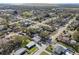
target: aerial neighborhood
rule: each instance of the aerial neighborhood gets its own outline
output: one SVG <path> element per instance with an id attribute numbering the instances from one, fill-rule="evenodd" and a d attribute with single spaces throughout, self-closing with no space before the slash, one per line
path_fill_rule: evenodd
<path id="1" fill-rule="evenodd" d="M 79 55 L 79 8 L 73 7 L 63 7 L 60 5 L 61 7 L 50 5 L 45 5 L 47 6 L 43 5 L 41 6 L 33 4 L 35 5 L 31 6 L 26 5 L 28 4 L 22 5 L 17 5 L 1 4 L 0 7 L 0 55 Z"/>

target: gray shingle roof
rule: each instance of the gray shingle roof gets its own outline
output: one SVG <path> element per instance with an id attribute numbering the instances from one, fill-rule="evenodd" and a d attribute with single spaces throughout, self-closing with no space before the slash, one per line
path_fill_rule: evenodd
<path id="1" fill-rule="evenodd" d="M 41 39 L 41 37 L 37 36 L 33 37 L 32 40 L 36 41 L 34 42 L 39 42 Z"/>
<path id="2" fill-rule="evenodd" d="M 20 55 L 24 52 L 26 52 L 26 48 L 21 48 L 15 52 L 14 55 Z"/>

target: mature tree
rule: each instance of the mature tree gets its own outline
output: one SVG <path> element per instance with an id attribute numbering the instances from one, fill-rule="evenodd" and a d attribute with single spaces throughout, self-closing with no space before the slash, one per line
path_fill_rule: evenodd
<path id="1" fill-rule="evenodd" d="M 44 31 L 40 33 L 40 36 L 43 38 L 48 38 L 49 36 L 49 32 L 48 31 Z"/>
<path id="2" fill-rule="evenodd" d="M 79 31 L 75 31 L 73 34 L 73 39 L 79 42 Z"/>
<path id="3" fill-rule="evenodd" d="M 78 17 L 77 15 L 76 20 L 79 20 L 79 16 Z"/>
<path id="4" fill-rule="evenodd" d="M 32 16 L 33 15 L 29 12 L 26 11 L 22 13 L 22 16 L 25 18 Z"/>
<path id="5" fill-rule="evenodd" d="M 79 31 L 79 27 L 77 27 L 77 31 Z"/>
<path id="6" fill-rule="evenodd" d="M 8 55 L 9 54 L 14 50 L 20 47 L 20 41 L 16 40 L 12 40 L 8 42 L 7 43 L 2 45 L 1 48 L 3 49 L 0 53 L 4 55 Z"/>
<path id="7" fill-rule="evenodd" d="M 31 38 L 28 36 L 15 36 L 15 39 L 20 41 L 21 43 L 21 47 L 25 47 L 27 43 L 28 44 L 30 42 Z"/>

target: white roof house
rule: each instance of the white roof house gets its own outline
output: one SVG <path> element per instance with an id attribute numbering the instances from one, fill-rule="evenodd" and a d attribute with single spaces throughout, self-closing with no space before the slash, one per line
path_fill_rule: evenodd
<path id="1" fill-rule="evenodd" d="M 41 39 L 41 37 L 39 36 L 35 36 L 31 39 L 35 41 L 35 42 L 39 42 Z"/>
<path id="2" fill-rule="evenodd" d="M 70 43 L 70 44 L 74 44 L 73 45 L 77 43 L 75 40 L 71 40 Z"/>
<path id="3" fill-rule="evenodd" d="M 35 45 L 35 42 L 32 41 L 25 46 L 28 48 L 30 48 Z"/>

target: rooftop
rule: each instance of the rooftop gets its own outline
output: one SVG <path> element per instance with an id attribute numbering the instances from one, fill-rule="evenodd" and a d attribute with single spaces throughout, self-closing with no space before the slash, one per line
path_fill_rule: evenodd
<path id="1" fill-rule="evenodd" d="M 29 48 L 35 45 L 35 42 L 32 41 L 26 45 L 28 48 Z"/>
<path id="2" fill-rule="evenodd" d="M 14 55 L 20 55 L 27 50 L 25 49 L 27 48 L 21 48 L 15 52 Z"/>

